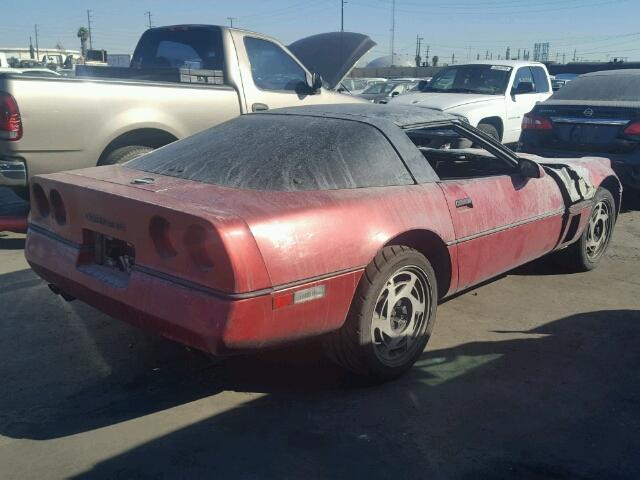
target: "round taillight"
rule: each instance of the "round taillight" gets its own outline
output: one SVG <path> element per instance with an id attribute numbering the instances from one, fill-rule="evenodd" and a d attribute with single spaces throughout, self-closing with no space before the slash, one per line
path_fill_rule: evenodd
<path id="1" fill-rule="evenodd" d="M 164 218 L 159 216 L 155 216 L 150 220 L 149 229 L 149 233 L 154 244 L 157 253 L 163 258 L 170 258 L 175 257 L 177 253 L 171 240 L 170 223 Z"/>
<path id="2" fill-rule="evenodd" d="M 64 225 L 66 222 L 66 211 L 64 203 L 60 194 L 57 190 L 51 190 L 50 195 L 49 195 L 51 207 L 53 211 L 53 216 L 59 225 Z"/>
<path id="3" fill-rule="evenodd" d="M 45 193 L 43 189 L 40 184 L 34 183 L 32 188 L 33 200 L 35 204 L 37 212 L 40 216 L 45 218 L 49 216 L 50 210 L 50 205 Z"/>
<path id="4" fill-rule="evenodd" d="M 196 267 L 203 271 L 209 271 L 215 266 L 207 250 L 207 245 L 208 237 L 207 232 L 203 226 L 197 224 L 189 226 L 185 234 L 185 245 Z"/>

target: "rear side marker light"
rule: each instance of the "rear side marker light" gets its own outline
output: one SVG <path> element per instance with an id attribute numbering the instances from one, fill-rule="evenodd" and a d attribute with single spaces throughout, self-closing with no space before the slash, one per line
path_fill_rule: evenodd
<path id="1" fill-rule="evenodd" d="M 57 190 L 51 190 L 50 195 L 49 195 L 51 207 L 53 211 L 53 215 L 57 223 L 62 226 L 66 223 L 66 210 L 61 196 Z"/>
<path id="2" fill-rule="evenodd" d="M 277 309 L 296 304 L 305 303 L 317 299 L 325 297 L 326 292 L 326 288 L 324 284 L 292 292 L 289 292 L 273 296 L 273 309 Z"/>
<path id="3" fill-rule="evenodd" d="M 529 113 L 523 116 L 522 124 L 521 126 L 523 130 L 553 130 L 553 124 L 549 118 Z"/>
<path id="4" fill-rule="evenodd" d="M 35 203 L 36 208 L 37 212 L 41 217 L 45 218 L 49 216 L 50 210 L 50 205 L 45 193 L 40 184 L 36 183 L 32 186 L 33 196 L 33 203 Z"/>

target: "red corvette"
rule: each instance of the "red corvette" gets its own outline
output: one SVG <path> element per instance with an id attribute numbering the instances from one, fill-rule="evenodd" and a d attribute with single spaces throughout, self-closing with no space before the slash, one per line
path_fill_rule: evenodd
<path id="1" fill-rule="evenodd" d="M 513 153 L 456 117 L 414 106 L 342 105 L 297 108 L 247 115 L 167 146 L 122 165 L 99 167 L 36 177 L 32 185 L 32 209 L 25 255 L 34 270 L 66 298 L 76 297 L 113 316 L 213 354 L 244 352 L 321 335 L 331 359 L 360 374 L 381 379 L 396 377 L 410 367 L 424 350 L 433 326 L 439 300 L 555 250 L 578 270 L 595 268 L 609 243 L 620 204 L 621 186 L 607 159 L 549 159 Z"/>

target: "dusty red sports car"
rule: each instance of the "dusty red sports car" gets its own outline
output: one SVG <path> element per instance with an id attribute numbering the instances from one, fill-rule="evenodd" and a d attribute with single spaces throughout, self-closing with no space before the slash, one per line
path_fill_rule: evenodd
<path id="1" fill-rule="evenodd" d="M 459 119 L 430 109 L 369 105 L 307 107 L 247 115 L 162 148 L 122 165 L 100 167 L 36 177 L 32 185 L 32 210 L 25 255 L 34 270 L 65 298 L 75 297 L 115 317 L 216 355 L 245 352 L 321 335 L 331 358 L 357 373 L 383 379 L 395 377 L 411 366 L 423 351 L 433 326 L 439 300 L 557 249 L 576 269 L 589 270 L 599 262 L 610 240 L 620 203 L 621 187 L 607 160 L 598 158 L 548 159 L 514 153 Z"/>

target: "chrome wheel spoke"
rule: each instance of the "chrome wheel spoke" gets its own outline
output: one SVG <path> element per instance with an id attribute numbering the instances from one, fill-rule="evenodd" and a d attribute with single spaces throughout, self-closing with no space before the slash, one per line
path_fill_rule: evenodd
<path id="1" fill-rule="evenodd" d="M 427 318 L 426 314 L 431 300 L 428 279 L 420 268 L 413 266 L 408 266 L 400 269 L 390 276 L 381 291 L 376 302 L 371 323 L 371 337 L 376 355 L 385 363 L 390 365 L 401 363 L 406 355 L 413 354 L 416 340 L 424 330 Z"/>

